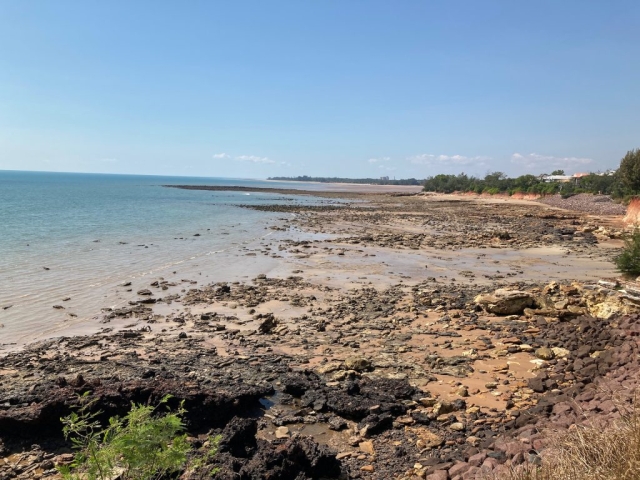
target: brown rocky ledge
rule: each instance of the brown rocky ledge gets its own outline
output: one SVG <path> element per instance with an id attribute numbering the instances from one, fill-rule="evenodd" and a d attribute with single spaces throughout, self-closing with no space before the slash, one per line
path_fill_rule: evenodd
<path id="1" fill-rule="evenodd" d="M 615 390 L 618 402 L 631 402 L 638 372 L 639 319 L 636 305 L 630 293 L 604 285 L 591 286 L 554 284 L 516 292 L 474 296 L 474 292 L 462 290 L 448 297 L 427 286 L 383 291 L 365 290 L 337 297 L 319 319 L 314 314 L 293 321 L 256 313 L 247 321 L 211 313 L 187 313 L 166 320 L 181 327 L 179 332 L 126 331 L 42 342 L 0 360 L 3 376 L 0 403 L 0 436 L 6 461 L 0 468 L 3 478 L 44 478 L 55 476 L 54 463 L 64 461 L 68 448 L 61 437 L 59 418 L 77 404 L 77 395 L 88 391 L 105 417 L 125 412 L 131 401 L 155 403 L 169 392 L 177 402 L 185 399 L 187 427 L 194 445 L 201 445 L 212 431 L 224 435 L 216 465 L 222 468 L 218 478 L 379 478 L 475 478 L 505 466 L 536 460 L 544 449 L 547 430 L 563 429 L 587 419 L 607 422 L 619 412 L 610 392 Z M 297 305 L 313 305 L 317 296 L 300 292 L 311 287 L 297 279 L 281 280 L 262 277 L 247 285 L 218 285 L 189 291 L 182 301 L 212 309 L 232 301 L 243 307 L 258 306 L 283 295 Z M 600 290 L 611 317 L 607 321 L 582 314 L 601 307 L 591 298 Z M 511 307 L 491 314 L 498 302 Z M 213 344 L 224 343 L 224 353 Z"/>

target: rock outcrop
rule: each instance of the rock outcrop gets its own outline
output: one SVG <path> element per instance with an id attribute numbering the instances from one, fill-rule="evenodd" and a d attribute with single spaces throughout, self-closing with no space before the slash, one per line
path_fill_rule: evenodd
<path id="1" fill-rule="evenodd" d="M 508 315 L 519 314 L 523 312 L 525 308 L 532 306 L 534 303 L 534 299 L 530 293 L 524 291 L 516 290 L 498 289 L 492 294 L 482 294 L 477 296 L 474 300 L 475 303 L 482 306 L 487 312 L 499 315 Z"/>

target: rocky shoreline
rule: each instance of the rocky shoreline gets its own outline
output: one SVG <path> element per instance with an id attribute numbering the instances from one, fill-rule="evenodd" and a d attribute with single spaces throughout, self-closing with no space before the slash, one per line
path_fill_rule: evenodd
<path id="1" fill-rule="evenodd" d="M 564 198 L 560 195 L 547 196 L 539 199 L 540 203 L 564 209 L 602 215 L 625 215 L 627 208 L 619 203 L 614 203 L 608 195 L 582 194 L 577 194 Z"/>
<path id="2" fill-rule="evenodd" d="M 223 435 L 219 454 L 211 464 L 221 479 L 422 478 L 437 480 L 482 478 L 526 462 L 539 463 L 551 433 L 584 421 L 608 423 L 632 402 L 638 373 L 640 293 L 633 282 L 599 281 L 623 231 L 618 218 L 588 216 L 527 204 L 498 204 L 476 200 L 442 200 L 422 197 L 366 194 L 343 206 L 270 206 L 271 211 L 293 214 L 272 227 L 283 235 L 246 254 L 276 256 L 292 265 L 291 276 L 277 277 L 262 274 L 243 282 L 192 285 L 178 294 L 168 293 L 161 278 L 141 286 L 129 307 L 103 313 L 104 328 L 99 334 L 48 340 L 0 358 L 0 457 L 0 478 L 58 478 L 54 465 L 69 462 L 71 449 L 62 437 L 59 419 L 77 405 L 78 395 L 88 391 L 105 417 L 125 413 L 131 402 L 156 403 L 166 394 L 173 394 L 172 402 L 185 401 L 188 439 L 198 450 L 212 433 Z M 132 321 L 125 330 L 111 330 L 110 321 Z M 533 261 L 542 253 L 549 255 L 547 263 Z M 300 241 L 299 231 L 312 236 Z"/>

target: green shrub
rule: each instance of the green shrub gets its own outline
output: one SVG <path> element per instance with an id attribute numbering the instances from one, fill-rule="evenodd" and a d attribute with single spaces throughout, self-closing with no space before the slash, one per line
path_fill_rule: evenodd
<path id="1" fill-rule="evenodd" d="M 615 263 L 618 269 L 623 273 L 633 275 L 640 275 L 640 228 L 636 227 L 631 235 L 627 236 L 625 239 L 625 245 L 622 253 L 615 258 Z"/>
<path id="2" fill-rule="evenodd" d="M 71 465 L 60 467 L 60 472 L 65 480 L 104 480 L 118 478 L 125 480 L 154 480 L 185 469 L 191 448 L 188 442 L 182 418 L 185 412 L 182 403 L 177 411 L 160 414 L 156 411 L 161 405 L 166 405 L 170 395 L 163 398 L 157 407 L 133 404 L 125 417 L 111 417 L 107 427 L 102 427 L 97 418 L 102 412 L 90 412 L 92 404 L 86 393 L 81 399 L 81 409 L 61 419 L 65 438 L 71 441 L 77 452 Z M 217 439 L 212 439 L 210 449 L 205 455 L 207 460 L 217 452 Z"/>
<path id="3" fill-rule="evenodd" d="M 640 192 L 640 149 L 635 149 L 627 152 L 625 156 L 621 160 L 619 168 L 616 175 L 618 178 L 621 188 L 625 194 L 631 194 Z"/>

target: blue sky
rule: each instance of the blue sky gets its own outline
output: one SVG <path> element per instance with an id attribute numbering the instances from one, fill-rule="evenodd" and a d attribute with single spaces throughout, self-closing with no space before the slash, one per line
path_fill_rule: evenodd
<path id="1" fill-rule="evenodd" d="M 617 165 L 626 151 L 640 146 L 640 1 L 450 1 L 370 0 L 177 2 L 153 1 L 47 1 L 0 0 L 0 169 L 218 176 L 258 178 L 281 175 L 426 177 L 437 173 L 544 172 L 563 167 L 567 172 L 603 170 Z"/>

